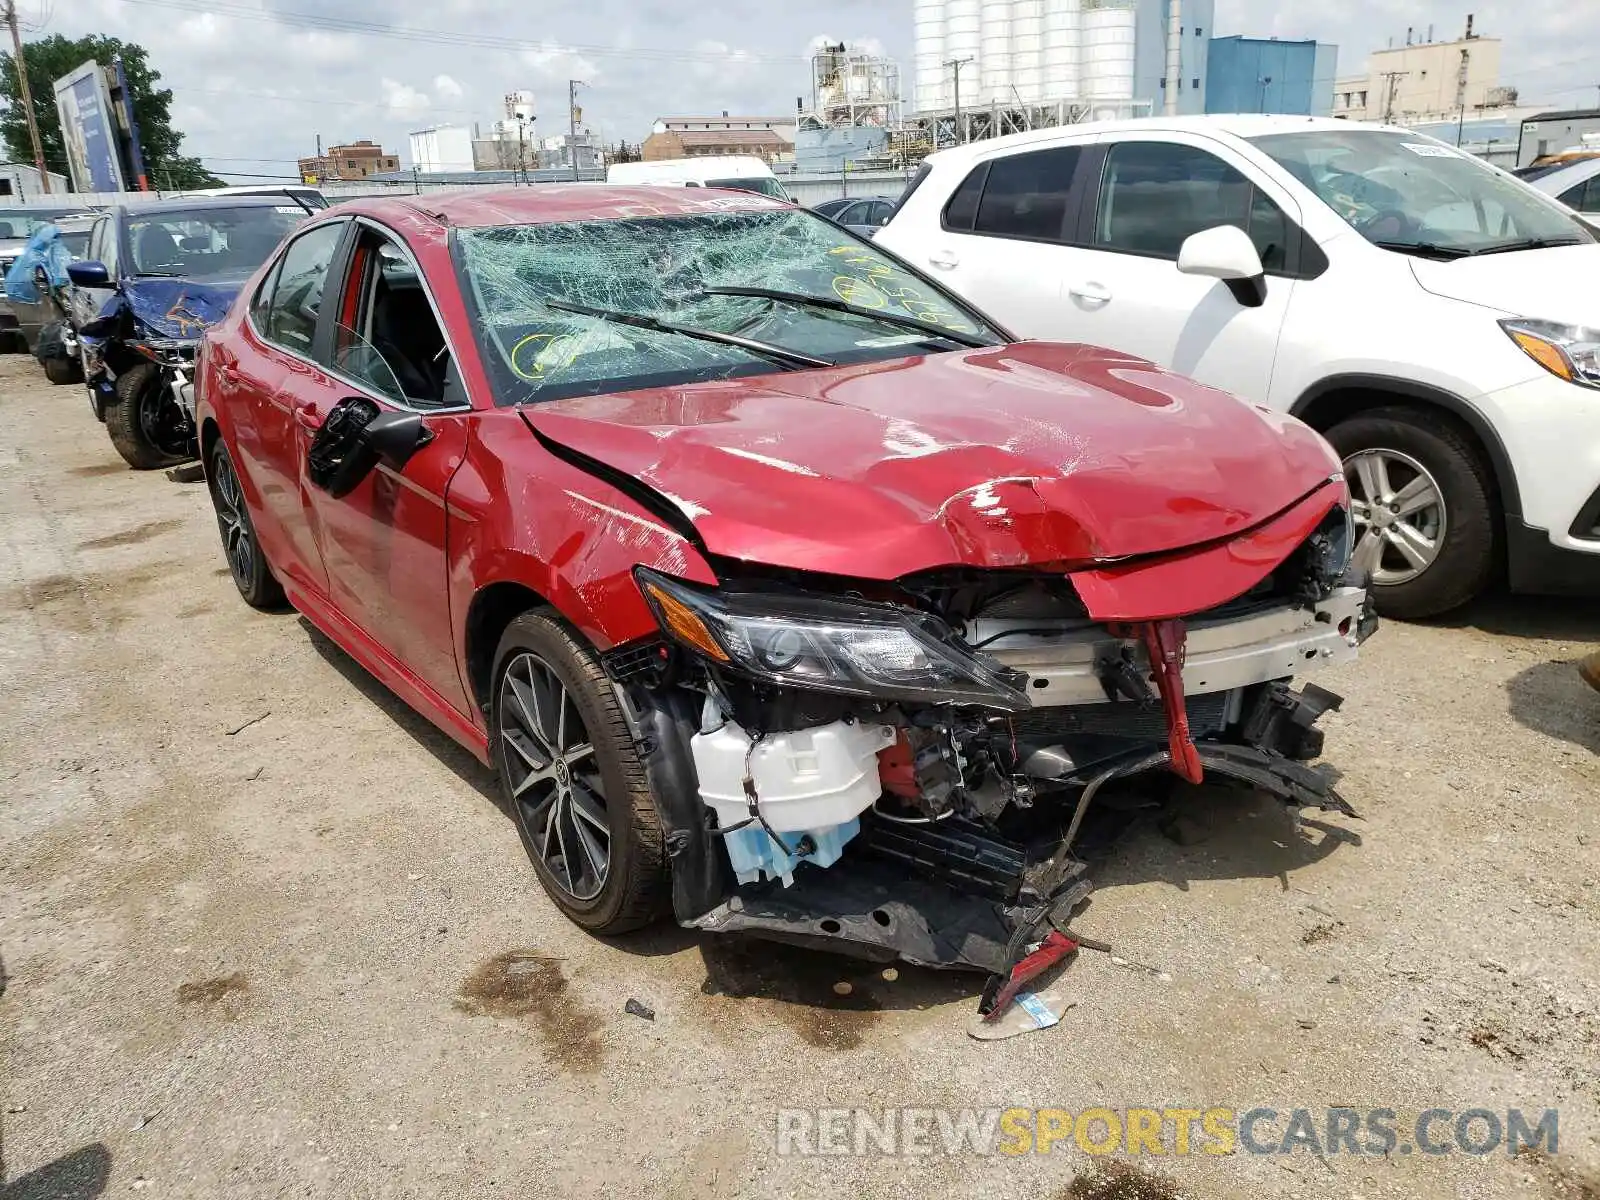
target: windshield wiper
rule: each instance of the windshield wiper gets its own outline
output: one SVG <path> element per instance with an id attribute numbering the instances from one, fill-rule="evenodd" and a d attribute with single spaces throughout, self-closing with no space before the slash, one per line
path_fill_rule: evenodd
<path id="1" fill-rule="evenodd" d="M 1450 260 L 1469 256 L 1477 252 L 1457 247 L 1452 247 L 1424 242 L 1376 241 L 1372 243 L 1381 248 L 1422 257 Z"/>
<path id="2" fill-rule="evenodd" d="M 1494 245 L 1476 250 L 1475 254 L 1489 254 L 1583 244 L 1583 239 L 1570 237 L 1548 238 L 1531 237 L 1517 241 Z"/>
<path id="3" fill-rule="evenodd" d="M 665 322 L 646 314 L 609 310 L 554 300 L 544 300 L 544 305 L 548 308 L 657 332 L 671 333 L 712 343 L 733 346 L 767 358 L 791 370 L 806 367 L 829 367 L 839 365 L 833 361 L 808 355 L 770 344 L 738 336 Z"/>
<path id="4" fill-rule="evenodd" d="M 733 286 L 704 288 L 701 294 L 769 299 L 831 310 L 874 319 L 885 323 L 934 336 L 973 348 L 985 347 L 994 344 L 974 335 L 957 332 L 931 322 L 854 305 L 836 298 L 775 289 Z"/>

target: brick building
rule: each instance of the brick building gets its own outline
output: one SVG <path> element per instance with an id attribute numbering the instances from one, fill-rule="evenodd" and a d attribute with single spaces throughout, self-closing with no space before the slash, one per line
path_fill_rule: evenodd
<path id="1" fill-rule="evenodd" d="M 299 159 L 299 168 L 302 178 L 312 182 L 348 181 L 365 179 L 373 175 L 398 171 L 400 164 L 398 156 L 387 153 L 379 145 L 368 140 L 361 140 L 348 144 L 331 146 L 326 154 Z"/>
<path id="2" fill-rule="evenodd" d="M 796 124 L 794 118 L 729 116 L 726 112 L 719 116 L 662 117 L 654 122 L 651 133 L 642 143 L 642 159 L 648 161 L 715 155 L 751 155 L 772 163 L 792 156 Z"/>

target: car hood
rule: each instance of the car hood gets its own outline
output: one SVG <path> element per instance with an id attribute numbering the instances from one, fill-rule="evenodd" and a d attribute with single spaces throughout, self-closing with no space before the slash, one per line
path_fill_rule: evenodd
<path id="1" fill-rule="evenodd" d="M 1592 326 L 1600 325 L 1600 292 L 1595 291 L 1594 280 L 1600 273 L 1600 243 L 1507 252 L 1443 261 L 1411 259 L 1411 268 L 1419 284 L 1429 293 L 1494 309 L 1514 316 L 1547 319 Z"/>
<path id="2" fill-rule="evenodd" d="M 1266 411 L 1127 355 L 1092 347 L 1034 343 L 563 401 L 523 408 L 523 417 L 548 450 L 610 475 L 623 488 L 647 487 L 687 521 L 709 553 L 735 559 L 864 578 L 889 579 L 939 566 L 1003 567 L 1103 562 L 1197 546 L 1242 533 L 1293 505 L 1340 470 L 1337 458 L 1318 435 L 1291 417 Z"/>
<path id="3" fill-rule="evenodd" d="M 223 318 L 242 286 L 243 280 L 223 280 L 204 283 L 174 278 L 135 278 L 125 282 L 121 288 L 126 303 L 135 317 L 159 336 L 187 339 L 199 337 L 205 329 Z"/>

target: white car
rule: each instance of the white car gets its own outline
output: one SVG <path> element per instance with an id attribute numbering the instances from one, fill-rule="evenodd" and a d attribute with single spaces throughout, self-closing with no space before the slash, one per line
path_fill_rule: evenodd
<path id="1" fill-rule="evenodd" d="M 875 243 L 930 273 L 1020 336 L 1099 344 L 1138 355 L 1264 406 L 1293 413 L 1324 433 L 1346 462 L 1359 526 L 1358 561 L 1371 571 L 1381 611 L 1404 618 L 1440 613 L 1471 599 L 1503 570 L 1516 591 L 1600 593 L 1600 235 L 1559 205 L 1506 174 L 1435 140 L 1402 129 L 1317 118 L 1242 115 L 1140 120 L 1047 129 L 957 147 L 929 157 Z"/>
<path id="2" fill-rule="evenodd" d="M 1523 175 L 1524 181 L 1538 190 L 1554 197 L 1564 204 L 1595 222 L 1600 222 L 1600 156 L 1580 159 Z"/>

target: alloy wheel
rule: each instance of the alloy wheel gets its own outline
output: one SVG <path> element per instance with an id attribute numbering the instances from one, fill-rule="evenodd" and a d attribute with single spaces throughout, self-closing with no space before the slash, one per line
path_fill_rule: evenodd
<path id="1" fill-rule="evenodd" d="M 571 897 L 582 902 L 595 898 L 604 887 L 610 867 L 611 831 L 595 747 L 574 700 L 553 668 L 537 654 L 522 650 L 509 663 L 502 676 L 498 700 L 501 767 L 528 840 L 551 880 Z"/>
<path id="2" fill-rule="evenodd" d="M 214 504 L 226 556 L 236 583 L 243 589 L 248 589 L 252 584 L 256 553 L 252 532 L 247 519 L 240 485 L 227 454 L 218 452 L 213 460 Z"/>
<path id="3" fill-rule="evenodd" d="M 1357 536 L 1353 559 L 1358 569 L 1369 572 L 1374 585 L 1399 586 L 1417 578 L 1438 558 L 1447 533 L 1448 517 L 1442 491 L 1433 475 L 1415 458 L 1393 449 L 1360 450 L 1343 461 L 1351 492 L 1352 514 Z"/>

